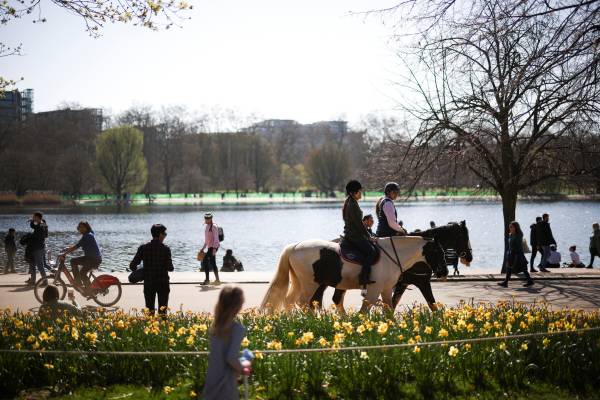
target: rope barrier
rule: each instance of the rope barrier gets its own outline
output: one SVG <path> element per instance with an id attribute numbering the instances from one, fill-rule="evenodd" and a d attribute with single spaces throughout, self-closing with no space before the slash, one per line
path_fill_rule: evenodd
<path id="1" fill-rule="evenodd" d="M 280 349 L 282 350 L 254 350 L 254 353 L 271 354 L 312 353 L 377 350 L 396 349 L 432 346 L 487 342 L 506 340 L 523 339 L 537 337 L 554 336 L 558 335 L 586 333 L 600 331 L 600 327 L 594 327 L 590 328 L 583 328 L 575 330 L 568 330 L 548 332 L 541 332 L 489 337 L 482 337 L 450 340 L 442 341 L 420 342 L 412 344 L 405 343 L 384 345 L 360 346 L 332 348 Z M 104 355 L 135 356 L 190 356 L 209 355 L 210 351 L 150 351 L 146 352 L 142 351 L 86 351 L 64 350 L 30 350 L 0 349 L 0 354 L 15 354 L 80 355 L 93 355 L 97 356 Z"/>

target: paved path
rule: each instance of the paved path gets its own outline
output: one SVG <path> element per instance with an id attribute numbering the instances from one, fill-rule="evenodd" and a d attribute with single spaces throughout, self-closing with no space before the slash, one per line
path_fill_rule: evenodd
<path id="1" fill-rule="evenodd" d="M 462 278 L 450 279 L 446 282 L 433 282 L 433 291 L 437 301 L 450 305 L 454 305 L 461 301 L 492 302 L 515 299 L 519 301 L 530 303 L 545 300 L 555 308 L 569 307 L 590 310 L 600 308 L 600 270 L 571 270 L 553 272 L 548 274 L 533 274 L 537 284 L 529 288 L 524 288 L 520 280 L 512 280 L 508 289 L 498 287 L 496 283 L 500 279 L 500 275 L 469 275 Z M 182 272 L 172 274 L 171 282 L 170 308 L 177 309 L 212 312 L 219 292 L 219 286 L 200 286 L 198 279 L 203 278 L 203 274 Z M 0 275 L 0 307 L 9 307 L 22 310 L 35 310 L 39 305 L 35 299 L 31 288 L 22 285 L 27 276 L 23 274 Z M 246 296 L 246 307 L 258 307 L 266 290 L 269 274 L 245 272 L 243 273 L 224 273 L 220 275 L 224 282 L 236 284 L 242 287 Z M 142 285 L 123 285 L 123 297 L 117 305 L 128 311 L 144 307 Z M 415 287 L 405 293 L 399 307 L 424 302 L 423 297 Z M 362 298 L 356 289 L 346 294 L 346 305 L 355 309 L 360 308 Z M 332 288 L 325 292 L 325 306 L 331 305 Z M 76 298 L 83 305 L 95 306 L 94 302 L 85 302 L 77 293 Z M 127 282 L 125 273 L 116 273 L 122 282 Z"/>

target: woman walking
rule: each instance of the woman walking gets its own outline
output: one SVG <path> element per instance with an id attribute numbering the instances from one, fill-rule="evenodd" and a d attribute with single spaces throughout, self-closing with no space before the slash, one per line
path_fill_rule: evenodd
<path id="1" fill-rule="evenodd" d="M 533 285 L 534 283 L 529 274 L 528 269 L 528 263 L 523 251 L 523 233 L 518 222 L 514 221 L 509 224 L 509 234 L 508 243 L 506 276 L 504 281 L 497 284 L 503 287 L 507 287 L 513 270 L 516 272 L 522 269 L 527 281 L 524 286 L 527 287 Z"/>
<path id="2" fill-rule="evenodd" d="M 226 287 L 221 290 L 217 304 L 215 308 L 214 319 L 210 329 L 210 350 L 206 380 L 203 392 L 203 398 L 207 400 L 213 399 L 228 400 L 240 400 L 237 379 L 242 372 L 242 366 L 239 360 L 241 343 L 245 334 L 245 328 L 239 323 L 234 321 L 244 302 L 243 291 L 237 287 Z"/>

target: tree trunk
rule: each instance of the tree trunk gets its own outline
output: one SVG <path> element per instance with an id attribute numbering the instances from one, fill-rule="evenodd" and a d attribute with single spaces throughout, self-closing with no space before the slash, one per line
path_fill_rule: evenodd
<path id="1" fill-rule="evenodd" d="M 506 273 L 506 257 L 508 242 L 508 227 L 511 222 L 515 221 L 516 208 L 517 198 L 517 190 L 512 188 L 502 190 L 500 194 L 502 200 L 503 214 L 503 219 L 504 223 L 503 227 L 504 231 L 504 253 L 501 271 L 501 273 Z"/>

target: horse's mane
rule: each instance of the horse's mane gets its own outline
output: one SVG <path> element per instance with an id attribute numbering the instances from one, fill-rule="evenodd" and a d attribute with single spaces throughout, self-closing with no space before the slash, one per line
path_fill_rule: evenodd
<path id="1" fill-rule="evenodd" d="M 439 237 L 440 235 L 444 235 L 453 233 L 456 229 L 460 227 L 457 223 L 452 223 L 445 225 L 423 231 L 415 231 L 408 234 L 411 236 L 419 236 L 423 237 L 432 238 Z"/>

